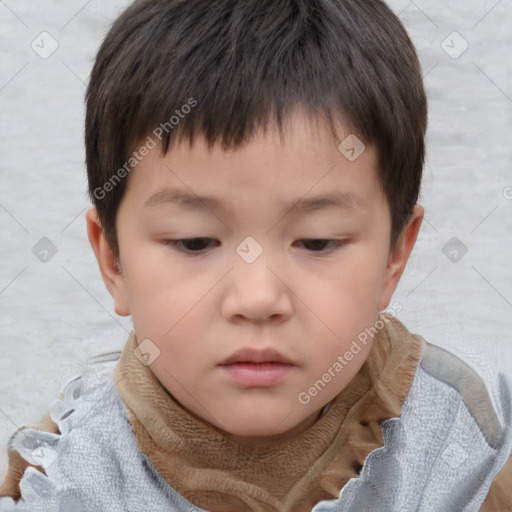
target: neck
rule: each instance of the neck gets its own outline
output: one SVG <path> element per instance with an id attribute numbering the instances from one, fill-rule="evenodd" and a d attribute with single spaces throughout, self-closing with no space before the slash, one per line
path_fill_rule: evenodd
<path id="1" fill-rule="evenodd" d="M 273 446 L 293 439 L 299 436 L 317 422 L 322 417 L 325 410 L 332 402 L 332 401 L 315 412 L 293 428 L 285 432 L 273 435 L 270 431 L 269 435 L 263 436 L 247 437 L 249 436 L 239 436 L 223 430 L 220 431 L 228 438 L 235 442 L 248 447 L 258 447 Z M 196 417 L 191 411 L 187 411 Z"/>

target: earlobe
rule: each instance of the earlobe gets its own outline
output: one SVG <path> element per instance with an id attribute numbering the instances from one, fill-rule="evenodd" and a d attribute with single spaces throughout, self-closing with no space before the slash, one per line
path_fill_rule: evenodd
<path id="1" fill-rule="evenodd" d="M 421 205 L 416 205 L 413 210 L 411 217 L 407 225 L 403 230 L 399 237 L 395 247 L 390 253 L 379 308 L 379 312 L 388 307 L 392 296 L 405 269 L 409 257 L 415 244 L 422 222 L 424 215 L 424 209 Z"/>
<path id="2" fill-rule="evenodd" d="M 114 307 L 117 314 L 121 316 L 126 316 L 130 314 L 128 303 L 126 295 L 125 279 L 118 260 L 107 241 L 104 235 L 101 223 L 98 217 L 96 209 L 92 208 L 86 212 L 87 230 L 90 243 L 96 257 L 103 280 L 109 292 L 114 300 Z"/>

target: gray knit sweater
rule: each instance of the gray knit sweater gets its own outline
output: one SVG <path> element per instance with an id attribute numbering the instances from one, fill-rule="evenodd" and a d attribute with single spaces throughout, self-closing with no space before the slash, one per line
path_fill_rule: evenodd
<path id="1" fill-rule="evenodd" d="M 497 375 L 498 392 L 493 405 L 484 382 L 468 365 L 447 351 L 428 343 L 403 405 L 401 417 L 389 419 L 382 424 L 384 445 L 368 454 L 359 477 L 350 479 L 342 489 L 338 499 L 319 502 L 311 512 L 395 512 L 422 511 L 443 512 L 478 511 L 488 492 L 493 479 L 504 465 L 512 451 L 511 414 L 512 380 L 501 373 Z M 59 428 L 61 435 L 41 432 L 23 427 L 15 432 L 8 443 L 29 462 L 44 467 L 47 476 L 31 467 L 27 468 L 20 484 L 22 499 L 16 503 L 10 498 L 0 498 L 0 512 L 192 512 L 205 511 L 187 501 L 164 481 L 146 456 L 138 449 L 124 405 L 118 395 L 112 376 L 119 353 L 109 362 L 91 365 L 89 370 L 65 384 L 65 398 L 52 404 L 51 415 Z"/>

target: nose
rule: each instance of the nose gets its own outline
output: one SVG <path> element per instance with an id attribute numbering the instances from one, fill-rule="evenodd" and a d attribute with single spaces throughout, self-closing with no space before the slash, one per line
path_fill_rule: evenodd
<path id="1" fill-rule="evenodd" d="M 223 315 L 230 321 L 238 321 L 245 319 L 257 323 L 270 321 L 275 322 L 282 322 L 290 318 L 293 311 L 292 292 L 285 276 L 280 275 L 279 269 L 269 261 L 264 252 L 254 262 L 248 263 L 242 260 L 236 262 L 233 270 L 229 273 L 225 282 L 226 288 L 222 307 Z"/>

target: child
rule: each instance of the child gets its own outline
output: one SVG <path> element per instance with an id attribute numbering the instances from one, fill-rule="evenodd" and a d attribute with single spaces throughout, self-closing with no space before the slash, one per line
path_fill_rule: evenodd
<path id="1" fill-rule="evenodd" d="M 419 64 L 412 44 L 396 16 L 380 0 L 141 0 L 129 7 L 114 24 L 98 53 L 87 93 L 86 152 L 90 195 L 95 207 L 87 212 L 88 236 L 118 315 L 132 315 L 134 327 L 121 354 L 92 362 L 88 371 L 68 382 L 40 424 L 18 428 L 9 441 L 10 471 L 0 490 L 0 511 L 92 512 L 151 511 L 267 512 L 511 510 L 512 501 L 511 381 L 501 374 L 497 412 L 480 377 L 460 359 L 410 332 L 395 317 L 402 307 L 391 299 L 412 250 L 424 215 L 417 203 L 423 164 L 427 109 Z"/>

